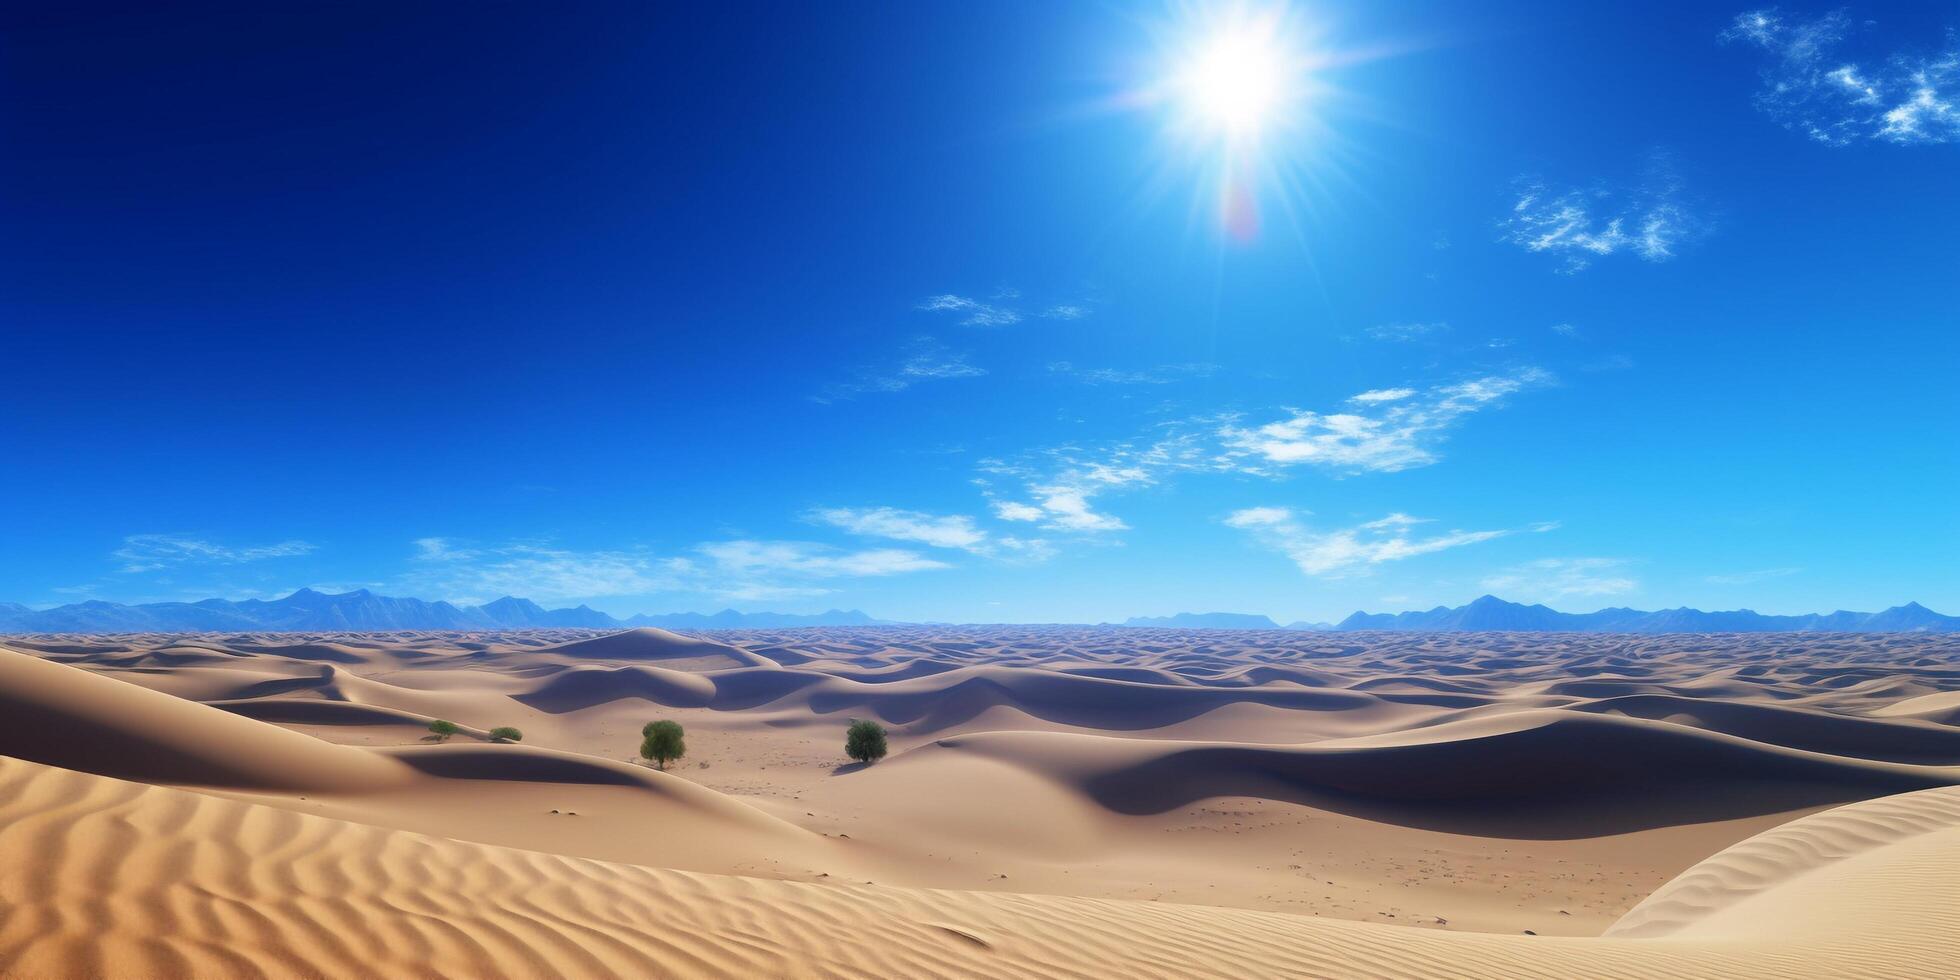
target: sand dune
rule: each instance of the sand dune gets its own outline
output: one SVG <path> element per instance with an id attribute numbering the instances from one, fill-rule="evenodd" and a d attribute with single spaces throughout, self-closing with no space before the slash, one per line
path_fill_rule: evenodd
<path id="1" fill-rule="evenodd" d="M 1808 816 L 1747 839 L 1698 864 L 1652 894 L 1613 925 L 1605 935 L 1623 937 L 1746 935 L 1793 928 L 1793 920 L 1773 921 L 1763 910 L 1788 903 L 1763 900 L 1797 879 L 1868 858 L 1889 862 L 1899 860 L 1905 851 L 1897 846 L 1924 838 L 1951 836 L 1960 828 L 1960 791 L 1937 789 L 1887 797 Z M 1851 909 L 1832 900 L 1824 913 L 1836 919 L 1837 929 L 1844 932 Z"/>
<path id="2" fill-rule="evenodd" d="M 1721 912 L 1719 938 L 1581 940 L 1438 933 L 1210 907 L 786 882 L 690 874 L 465 844 L 0 759 L 0 900 L 11 912 L 0 923 L 0 974 L 11 976 L 133 975 L 508 976 L 1247 976 L 1251 975 L 1573 977 L 1937 975 L 1950 965 L 1960 921 L 1959 833 L 1950 824 L 1814 867 L 1800 879 L 1770 884 Z M 1813 912 L 1803 934 L 1793 936 L 1748 908 L 1787 905 L 1786 898 Z M 1891 899 L 1873 915 L 1855 904 L 1876 895 Z"/>
<path id="3" fill-rule="evenodd" d="M 211 706 L 170 696 L 0 648 L 0 747 L 15 758 L 142 782 L 235 791 L 293 803 L 297 792 L 314 808 L 327 807 L 355 819 L 390 826 L 445 826 L 498 843 L 537 844 L 538 834 L 507 821 L 485 824 L 454 814 L 461 809 L 510 802 L 510 783 L 548 783 L 559 789 L 560 810 L 574 811 L 584 800 L 587 816 L 660 824 L 672 832 L 692 831 L 722 837 L 716 846 L 701 848 L 676 839 L 653 840 L 623 853 L 686 862 L 688 852 L 793 855 L 816 846 L 815 837 L 727 796 L 666 774 L 591 756 L 513 744 L 421 744 L 373 750 L 339 745 Z M 244 704 L 338 705 L 342 702 L 274 700 Z M 595 795 L 592 787 L 614 787 L 631 792 Z M 546 838 L 564 833 L 564 826 L 551 826 Z"/>
<path id="4" fill-rule="evenodd" d="M 1287 746 L 1152 741 L 1056 733 L 1002 732 L 945 739 L 911 754 L 921 766 L 932 751 L 978 754 L 1036 772 L 1120 813 L 1159 813 L 1215 796 L 1286 800 L 1417 823 L 1474 824 L 1484 834 L 1573 837 L 1776 812 L 1960 782 L 1960 769 L 1916 767 L 1804 752 L 1638 720 L 1536 711 L 1376 737 Z M 1422 805 L 1437 816 L 1360 805 L 1363 800 Z"/>
<path id="5" fill-rule="evenodd" d="M 1587 975 L 1914 974 L 1951 952 L 1951 858 L 1959 853 L 1960 728 L 1951 727 L 1960 638 L 1877 634 L 1662 637 L 1270 633 L 1005 628 L 785 630 L 688 637 L 666 632 L 14 638 L 0 654 L 0 756 L 0 825 L 1 975 L 317 973 L 859 975 Z M 690 754 L 670 773 L 637 763 L 638 727 L 659 716 L 686 723 Z M 870 769 L 842 764 L 840 733 L 849 717 L 877 718 L 892 730 L 893 757 Z M 446 745 L 426 741 L 434 717 L 463 726 Z M 485 741 L 495 725 L 522 727 L 522 745 Z"/>
<path id="6" fill-rule="evenodd" d="M 548 652 L 575 659 L 657 661 L 671 669 L 712 669 L 747 666 L 777 666 L 772 662 L 745 649 L 703 639 L 684 636 L 655 628 L 640 628 L 567 643 L 548 648 Z"/>
<path id="7" fill-rule="evenodd" d="M 149 782 L 286 790 L 365 789 L 401 782 L 407 771 L 390 760 L 239 717 L 227 712 L 0 648 L 0 750 L 13 757 L 81 771 Z"/>

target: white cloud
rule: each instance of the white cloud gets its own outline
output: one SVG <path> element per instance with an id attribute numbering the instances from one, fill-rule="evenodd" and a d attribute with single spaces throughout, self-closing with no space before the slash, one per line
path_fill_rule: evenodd
<path id="1" fill-rule="evenodd" d="M 1949 32 L 1940 51 L 1930 52 L 1898 51 L 1865 63 L 1837 54 L 1858 26 L 1841 10 L 1810 19 L 1792 16 L 1772 8 L 1741 13 L 1721 36 L 1722 41 L 1750 43 L 1772 56 L 1762 73 L 1763 87 L 1756 96 L 1756 105 L 1784 126 L 1828 145 L 1841 146 L 1863 140 L 1908 144 L 1936 144 L 1960 140 L 1960 37 Z"/>
<path id="2" fill-rule="evenodd" d="M 994 538 L 992 544 L 994 553 L 1005 559 L 1029 563 L 1045 562 L 1053 557 L 1058 551 L 1048 540 L 1040 538 L 1025 538 L 1001 535 Z"/>
<path id="3" fill-rule="evenodd" d="M 1044 514 L 1045 526 L 1063 530 L 1093 532 L 1124 530 L 1129 526 L 1116 517 L 1094 511 L 1089 502 L 1095 491 L 1087 487 L 1059 484 L 1031 488 Z"/>
<path id="4" fill-rule="evenodd" d="M 1345 410 L 1326 414 L 1293 409 L 1276 421 L 1248 425 L 1241 416 L 1203 416 L 1159 422 L 1144 437 L 1087 447 L 1072 445 L 1027 454 L 1014 460 L 982 459 L 975 481 L 999 520 L 1036 524 L 1045 529 L 1077 535 L 1103 535 L 1128 529 L 1127 522 L 1099 506 L 1103 497 L 1114 493 L 1158 484 L 1178 475 L 1201 472 L 1275 478 L 1298 466 L 1316 466 L 1340 472 L 1388 472 L 1435 463 L 1444 434 L 1468 415 L 1495 406 L 1512 393 L 1551 382 L 1551 375 L 1532 367 L 1429 387 L 1376 389 L 1349 399 Z"/>
<path id="5" fill-rule="evenodd" d="M 1078 368 L 1069 361 L 1056 361 L 1047 366 L 1049 373 L 1070 377 L 1089 385 L 1165 385 L 1195 377 L 1208 377 L 1218 369 L 1216 365 L 1205 363 L 1168 364 L 1141 370 L 1128 370 L 1108 368 Z"/>
<path id="6" fill-rule="evenodd" d="M 472 549 L 458 546 L 449 539 L 441 537 L 423 537 L 412 542 L 417 548 L 416 559 L 427 561 L 469 560 L 475 558 L 480 553 Z"/>
<path id="7" fill-rule="evenodd" d="M 1511 213 L 1501 224 L 1504 240 L 1530 251 L 1558 256 L 1564 260 L 1560 272 L 1573 273 L 1585 268 L 1595 259 L 1626 251 L 1652 263 L 1671 259 L 1679 248 L 1706 232 L 1706 222 L 1692 213 L 1680 199 L 1681 184 L 1665 157 L 1657 154 L 1650 160 L 1645 177 L 1637 184 L 1618 190 L 1603 188 L 1554 190 L 1536 178 L 1520 179 Z"/>
<path id="8" fill-rule="evenodd" d="M 824 508 L 812 512 L 811 518 L 841 528 L 855 534 L 923 543 L 934 547 L 972 551 L 980 549 L 987 542 L 988 534 L 975 525 L 972 518 L 964 515 L 939 516 L 887 507 L 870 508 Z"/>
<path id="9" fill-rule="evenodd" d="M 1195 467 L 1190 455 L 1195 451 L 1189 434 L 1171 436 L 1141 447 L 1127 441 L 1091 450 L 1069 447 L 1037 453 L 1037 460 L 1024 464 L 1009 464 L 996 459 L 982 460 L 982 477 L 976 481 L 993 506 L 996 516 L 1004 520 L 1035 522 L 1049 530 L 1086 534 L 1120 531 L 1130 527 L 1118 517 L 1098 511 L 1092 501 L 1108 491 L 1155 483 L 1163 473 Z M 1023 499 L 999 499 L 989 477 L 1007 477 L 1021 482 Z"/>
<path id="10" fill-rule="evenodd" d="M 1059 482 L 1027 486 L 1026 491 L 1033 501 L 995 500 L 993 506 L 996 516 L 1002 520 L 1035 523 L 1048 530 L 1078 533 L 1097 533 L 1127 530 L 1129 526 L 1119 518 L 1095 510 L 1091 500 L 1109 487 L 1135 481 L 1134 477 L 1111 470 L 1103 471 L 1110 479 L 1099 479 L 1092 470 L 1068 470 L 1055 477 Z"/>
<path id="11" fill-rule="evenodd" d="M 1705 581 L 1711 584 L 1724 585 L 1745 585 L 1776 578 L 1799 574 L 1803 569 L 1796 567 L 1780 567 L 1736 573 L 1706 576 Z"/>
<path id="12" fill-rule="evenodd" d="M 1248 532 L 1258 544 L 1287 556 L 1307 575 L 1331 578 L 1366 572 L 1373 566 L 1490 540 L 1510 533 L 1504 530 L 1471 531 L 1457 530 L 1421 537 L 1413 535 L 1414 528 L 1429 521 L 1397 513 L 1350 528 L 1321 531 L 1311 529 L 1299 519 L 1304 515 L 1283 507 L 1257 507 L 1235 511 L 1224 520 L 1227 525 Z"/>
<path id="13" fill-rule="evenodd" d="M 1392 388 L 1367 391 L 1350 397 L 1349 401 L 1364 404 L 1373 404 L 1405 400 L 1417 394 L 1416 389 L 1406 388 Z"/>
<path id="14" fill-rule="evenodd" d="M 1029 314 L 1048 319 L 1070 321 L 1088 317 L 1093 311 L 1086 303 L 1055 303 L 1035 308 L 1032 314 L 1026 313 L 1017 305 L 1007 305 L 1021 298 L 1021 291 L 1007 286 L 995 291 L 989 302 L 951 293 L 929 296 L 916 307 L 922 311 L 955 315 L 962 325 L 980 327 L 1002 327 L 1021 323 Z"/>
<path id="15" fill-rule="evenodd" d="M 939 548 L 964 551 L 976 555 L 1012 562 L 1043 562 L 1054 555 L 1054 548 L 1044 539 L 994 534 L 978 526 L 974 518 L 966 515 L 936 515 L 887 507 L 869 508 L 823 508 L 810 512 L 810 519 L 860 535 L 916 542 Z M 1008 517 L 1001 510 L 1006 505 L 996 504 L 996 514 L 1008 520 L 1042 520 L 1048 512 L 1030 506 L 1031 515 Z"/>
<path id="16" fill-rule="evenodd" d="M 941 294 L 929 297 L 918 306 L 920 310 L 932 312 L 949 312 L 960 316 L 962 325 L 992 327 L 1012 325 L 1021 321 L 1022 315 L 1016 310 L 953 294 Z"/>
<path id="17" fill-rule="evenodd" d="M 448 538 L 428 537 L 414 540 L 416 568 L 403 583 L 410 591 L 428 593 L 457 602 L 479 603 L 511 594 L 543 602 L 600 597 L 640 595 L 684 589 L 689 563 L 678 559 L 664 559 L 638 552 L 605 550 L 582 552 L 545 545 L 524 543 L 482 547 L 463 547 Z"/>
<path id="18" fill-rule="evenodd" d="M 121 571 L 134 574 L 155 571 L 178 565 L 231 565 L 284 557 L 304 555 L 316 550 L 316 545 L 300 540 L 290 540 L 267 545 L 241 547 L 224 545 L 198 538 L 173 534 L 139 534 L 124 537 L 122 545 L 111 556 L 121 563 Z"/>
<path id="19" fill-rule="evenodd" d="M 894 393 L 904 391 L 918 384 L 930 381 L 979 377 L 987 374 L 986 370 L 970 363 L 965 354 L 947 350 L 930 338 L 919 338 L 907 345 L 898 361 L 880 368 L 860 370 L 852 380 L 829 385 L 811 399 L 823 404 L 849 399 L 861 394 Z"/>
<path id="20" fill-rule="evenodd" d="M 1368 328 L 1366 332 L 1371 339 L 1398 342 L 1408 342 L 1448 331 L 1450 326 L 1444 322 L 1402 322 L 1378 325 Z"/>
<path id="21" fill-rule="evenodd" d="M 1045 511 L 1038 507 L 1026 504 L 1009 501 L 996 501 L 993 506 L 997 517 L 1003 520 L 1025 522 L 1040 521 L 1045 515 Z"/>
<path id="22" fill-rule="evenodd" d="M 1293 513 L 1290 508 L 1280 507 L 1254 507 L 1236 511 L 1225 520 L 1228 526 L 1239 528 L 1269 527 L 1286 524 L 1293 521 Z"/>
<path id="23" fill-rule="evenodd" d="M 840 579 L 877 577 L 950 567 L 914 551 L 890 548 L 849 550 L 802 542 L 741 539 L 700 544 L 691 549 L 697 557 L 663 557 L 639 550 L 577 551 L 534 542 L 462 547 L 448 538 L 417 538 L 413 570 L 397 585 L 413 594 L 432 594 L 457 602 L 479 603 L 509 594 L 547 603 L 591 598 L 676 593 L 749 601 L 806 598 L 835 591 L 822 583 Z"/>
<path id="24" fill-rule="evenodd" d="M 1550 375 L 1533 367 L 1501 375 L 1491 375 L 1423 390 L 1391 389 L 1363 393 L 1349 400 L 1357 406 L 1352 411 L 1325 413 L 1293 409 L 1287 418 L 1249 427 L 1228 425 L 1218 430 L 1231 468 L 1251 473 L 1306 464 L 1347 471 L 1393 472 L 1434 463 L 1441 436 L 1462 418 L 1496 404 L 1512 393 L 1551 381 Z"/>
<path id="25" fill-rule="evenodd" d="M 751 582 L 727 585 L 712 591 L 714 595 L 726 601 L 751 602 L 770 602 L 813 598 L 836 593 L 836 589 L 817 586 L 796 586 Z"/>
<path id="26" fill-rule="evenodd" d="M 1515 601 L 1545 602 L 1574 597 L 1616 595 L 1638 590 L 1638 582 L 1623 573 L 1626 560 L 1610 558 L 1548 558 L 1525 563 L 1487 577 L 1481 583 L 1486 591 Z"/>
<path id="27" fill-rule="evenodd" d="M 911 550 L 886 548 L 851 551 L 802 542 L 779 541 L 733 540 L 700 545 L 695 550 L 709 558 L 718 571 L 741 577 L 777 573 L 814 578 L 875 577 L 952 567 Z"/>

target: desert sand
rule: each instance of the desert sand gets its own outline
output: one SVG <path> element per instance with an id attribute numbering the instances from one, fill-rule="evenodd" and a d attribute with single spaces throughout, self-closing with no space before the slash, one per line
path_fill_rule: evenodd
<path id="1" fill-rule="evenodd" d="M 1560 634 L 1348 634 L 1017 627 L 877 628 L 677 635 L 656 630 L 449 634 L 20 636 L 0 644 L 0 976 L 1217 975 L 1443 976 L 1938 976 L 1960 949 L 1960 637 L 1906 634 L 1590 635 Z M 686 725 L 689 753 L 663 773 L 637 760 L 640 725 L 659 717 Z M 845 763 L 842 732 L 851 718 L 877 719 L 892 732 L 892 755 L 871 767 Z M 436 745 L 426 728 L 437 717 L 458 722 L 463 734 Z M 486 740 L 500 724 L 523 729 L 522 745 Z"/>

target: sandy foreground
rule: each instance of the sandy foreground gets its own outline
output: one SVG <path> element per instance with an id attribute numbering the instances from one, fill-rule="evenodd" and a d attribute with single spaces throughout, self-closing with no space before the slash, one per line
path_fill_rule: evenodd
<path id="1" fill-rule="evenodd" d="M 1022 976 L 1859 976 L 1946 976 L 1960 947 L 1960 636 L 1796 634 L 1661 637 L 892 627 L 678 636 L 664 631 L 0 638 L 0 976 Z M 689 754 L 665 773 L 637 763 L 640 725 L 659 717 L 687 726 Z M 878 719 L 893 732 L 892 756 L 870 768 L 843 764 L 843 729 L 851 717 Z M 424 739 L 435 717 L 465 726 L 444 745 Z M 522 728 L 523 745 L 482 739 L 496 725 Z"/>

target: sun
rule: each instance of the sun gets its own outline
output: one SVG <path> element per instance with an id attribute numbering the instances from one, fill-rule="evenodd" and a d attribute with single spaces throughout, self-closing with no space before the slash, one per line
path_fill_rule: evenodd
<path id="1" fill-rule="evenodd" d="M 1258 240 L 1269 218 L 1279 218 L 1298 240 L 1314 212 L 1327 209 L 1353 144 L 1335 127 L 1338 119 L 1354 116 L 1356 101 L 1339 86 L 1340 74 L 1349 66 L 1385 55 L 1396 47 L 1377 43 L 1359 49 L 1337 40 L 1337 25 L 1293 0 L 1163 0 L 1168 9 L 1139 19 L 1149 45 L 1127 61 L 1117 84 L 1099 106 L 1110 111 L 1138 114 L 1156 123 L 1158 143 L 1142 156 L 1147 175 L 1139 193 L 1153 199 L 1187 186 L 1193 193 L 1191 215 L 1212 215 L 1227 240 L 1248 245 Z"/>
<path id="2" fill-rule="evenodd" d="M 1269 22 L 1226 25 L 1196 40 L 1177 71 L 1171 86 L 1180 111 L 1191 125 L 1233 141 L 1255 138 L 1285 106 L 1289 95 L 1288 58 Z"/>

